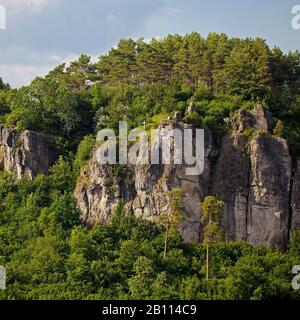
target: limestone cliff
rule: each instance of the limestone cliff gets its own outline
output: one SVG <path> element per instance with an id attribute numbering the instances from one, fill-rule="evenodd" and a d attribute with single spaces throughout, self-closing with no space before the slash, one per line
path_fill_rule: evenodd
<path id="1" fill-rule="evenodd" d="M 200 235 L 200 204 L 208 193 L 208 189 L 210 184 L 210 166 L 209 155 L 212 148 L 212 138 L 210 132 L 207 131 L 205 137 L 205 145 L 206 152 L 205 156 L 204 171 L 201 176 L 190 176 L 186 175 L 186 170 L 189 166 L 185 164 L 181 165 L 144 165 L 128 166 L 123 169 L 123 175 L 118 177 L 114 174 L 115 166 L 100 166 L 95 155 L 91 160 L 87 166 L 83 169 L 76 188 L 75 193 L 83 218 L 88 224 L 92 224 L 98 221 L 109 222 L 115 209 L 118 205 L 121 199 L 124 201 L 125 207 L 128 211 L 136 216 L 154 221 L 161 215 L 169 211 L 170 207 L 167 195 L 167 192 L 175 188 L 181 188 L 184 194 L 184 209 L 186 220 L 181 226 L 182 233 L 185 240 L 191 242 L 198 242 Z M 165 122 L 160 128 L 161 131 L 166 128 L 183 130 L 187 125 L 170 120 Z"/>
<path id="2" fill-rule="evenodd" d="M 253 244 L 286 247 L 290 232 L 300 228 L 300 161 L 293 166 L 286 140 L 272 135 L 272 116 L 260 106 L 256 106 L 252 111 L 240 110 L 230 121 L 230 132 L 220 140 L 208 130 L 205 133 L 205 153 L 203 174 L 194 176 L 187 175 L 188 164 L 117 166 L 100 165 L 95 154 L 82 170 L 76 186 L 75 194 L 84 222 L 92 226 L 97 220 L 108 224 L 121 200 L 129 213 L 155 222 L 159 216 L 170 211 L 170 207 L 167 192 L 175 188 L 182 189 L 184 196 L 184 207 L 185 221 L 180 227 L 184 239 L 189 242 L 201 241 L 200 204 L 207 195 L 214 195 L 225 203 L 224 226 L 227 240 L 247 241 Z M 20 131 L 13 127 L 0 127 L 0 168 L 12 173 L 19 179 L 24 176 L 32 179 L 40 173 L 46 174 L 56 159 L 55 151 L 45 136 L 28 130 Z M 195 129 L 181 121 L 178 114 L 175 119 L 170 118 L 162 123 L 158 130 Z"/>
<path id="3" fill-rule="evenodd" d="M 223 137 L 218 148 L 213 142 L 213 138 L 210 132 L 206 132 L 205 147 L 205 164 L 204 172 L 199 176 L 186 176 L 185 171 L 186 165 L 142 165 L 125 167 L 125 175 L 121 179 L 116 177 L 113 167 L 99 165 L 94 155 L 88 165 L 82 170 L 75 193 L 84 220 L 89 224 L 93 224 L 97 221 L 109 222 L 121 198 L 128 212 L 140 217 L 155 221 L 158 216 L 169 211 L 170 207 L 166 193 L 174 188 L 181 188 L 184 194 L 184 208 L 186 220 L 180 227 L 184 240 L 191 242 L 198 242 L 201 238 L 200 210 L 199 205 L 207 195 L 212 193 L 225 202 L 225 211 L 224 224 L 227 240 L 238 240 L 247 241 L 253 244 L 263 244 L 285 248 L 287 243 L 290 225 L 295 228 L 300 226 L 300 202 L 299 198 L 300 182 L 300 170 L 299 165 L 294 180 L 292 174 L 292 163 L 286 140 L 272 135 L 272 116 L 261 107 L 257 106 L 251 111 L 240 110 L 231 120 L 231 133 Z M 162 124 L 161 129 L 167 126 L 184 128 L 184 124 L 168 121 Z M 218 154 L 216 167 L 212 166 L 211 156 Z M 293 179 L 293 191 L 290 187 Z"/>
<path id="4" fill-rule="evenodd" d="M 19 179 L 26 175 L 30 179 L 32 179 L 40 173 L 46 174 L 55 161 L 55 152 L 47 138 L 40 134 L 27 130 L 19 132 L 15 127 L 0 127 L 0 168 L 15 175 Z"/>
<path id="5" fill-rule="evenodd" d="M 271 134 L 271 117 L 258 106 L 252 111 L 240 111 L 233 121 L 233 132 L 226 136 L 223 140 L 214 180 L 213 190 L 217 197 L 225 202 L 225 229 L 228 240 L 240 240 L 247 241 L 253 244 L 266 244 L 272 246 L 277 245 L 284 248 L 287 243 L 289 232 L 288 228 L 290 215 L 290 187 L 292 175 L 292 163 L 287 143 L 284 139 L 276 137 Z"/>

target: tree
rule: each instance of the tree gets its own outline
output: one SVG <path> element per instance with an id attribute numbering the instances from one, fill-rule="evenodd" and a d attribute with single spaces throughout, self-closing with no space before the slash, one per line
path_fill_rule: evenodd
<path id="1" fill-rule="evenodd" d="M 9 120 L 10 124 L 16 125 L 22 129 L 29 129 L 43 132 L 49 134 L 57 135 L 58 132 L 61 132 L 63 136 L 75 129 L 79 122 L 79 118 L 77 112 L 77 104 L 78 102 L 75 95 L 67 89 L 61 86 L 54 80 L 40 78 L 36 78 L 29 86 L 20 89 L 13 92 L 10 99 L 10 107 L 12 111 Z"/>
<path id="2" fill-rule="evenodd" d="M 11 89 L 10 88 L 9 84 L 3 82 L 3 80 L 0 76 L 0 91 L 5 90 Z"/>
<path id="3" fill-rule="evenodd" d="M 79 92 L 87 88 L 92 83 L 97 79 L 96 73 L 96 69 L 95 65 L 91 63 L 91 57 L 85 55 L 81 55 L 77 61 L 71 62 L 70 66 L 66 69 L 65 86 L 71 89 L 71 90 Z"/>
<path id="4" fill-rule="evenodd" d="M 80 224 L 80 215 L 76 205 L 75 200 L 71 194 L 67 193 L 62 196 L 56 196 L 58 195 L 53 196 L 53 202 L 49 208 L 43 208 L 40 216 L 38 220 L 39 224 L 46 229 L 52 230 L 54 232 L 58 231 L 60 226 L 65 230 L 69 231 L 72 227 Z"/>
<path id="5" fill-rule="evenodd" d="M 83 138 L 78 147 L 76 155 L 74 162 L 74 170 L 75 168 L 77 174 L 79 174 L 81 167 L 91 158 L 92 152 L 96 142 L 95 138 L 91 135 L 88 135 Z"/>
<path id="6" fill-rule="evenodd" d="M 289 251 L 296 256 L 300 255 L 300 229 L 297 229 L 292 232 L 290 241 L 289 246 Z"/>
<path id="7" fill-rule="evenodd" d="M 161 41 L 153 39 L 150 44 L 144 45 L 143 50 L 139 54 L 137 60 L 137 64 L 140 76 L 139 81 L 141 83 L 153 84 L 154 83 L 167 83 L 171 74 L 172 66 L 172 62 L 169 56 L 165 50 Z"/>
<path id="8" fill-rule="evenodd" d="M 270 51 L 265 41 L 258 39 L 252 40 L 248 39 L 241 42 L 241 44 L 234 47 L 229 56 L 226 58 L 224 66 L 215 76 L 216 86 L 219 92 L 232 94 L 233 95 L 240 95 L 245 99 L 250 100 L 263 99 L 267 97 L 271 89 L 271 73 L 269 64 L 270 56 Z"/>
<path id="9" fill-rule="evenodd" d="M 56 67 L 48 73 L 45 78 L 48 79 L 55 81 L 59 83 L 64 84 L 65 76 L 66 76 L 65 71 L 66 67 L 66 63 L 62 63 Z"/>
<path id="10" fill-rule="evenodd" d="M 139 256 L 134 265 L 134 270 L 135 276 L 129 279 L 128 283 L 130 292 L 133 299 L 148 299 L 151 294 L 151 286 L 155 278 L 155 272 L 153 266 L 153 261 L 143 256 Z"/>
<path id="11" fill-rule="evenodd" d="M 135 77 L 137 49 L 139 41 L 135 41 L 131 39 L 128 40 L 122 39 L 116 48 L 111 49 L 108 55 L 101 56 L 97 65 L 97 69 L 101 82 L 108 83 L 112 83 L 117 84 L 122 82 L 125 83 L 132 83 Z"/>
<path id="12" fill-rule="evenodd" d="M 167 247 L 168 239 L 170 232 L 174 231 L 178 225 L 179 224 L 184 221 L 183 208 L 183 197 L 182 190 L 180 189 L 174 189 L 167 194 L 169 200 L 170 206 L 170 212 L 160 217 L 160 221 L 161 225 L 163 225 L 165 229 L 165 233 L 164 254 L 164 258 L 166 258 L 167 252 Z"/>
<path id="13" fill-rule="evenodd" d="M 273 134 L 277 136 L 277 137 L 281 137 L 282 139 L 284 132 L 284 126 L 282 121 L 280 120 L 278 120 L 276 125 L 273 131 Z"/>
<path id="14" fill-rule="evenodd" d="M 174 66 L 175 77 L 183 82 L 195 89 L 199 81 L 201 74 L 203 70 L 203 55 L 205 51 L 205 41 L 198 33 L 194 32 L 190 34 L 183 37 L 181 47 L 178 51 L 176 55 L 176 63 Z"/>
<path id="15" fill-rule="evenodd" d="M 209 280 L 209 246 L 215 242 L 219 242 L 223 239 L 223 234 L 221 224 L 221 220 L 223 216 L 224 203 L 216 199 L 215 197 L 210 196 L 205 198 L 203 202 L 200 206 L 201 212 L 201 221 L 204 225 L 204 243 L 206 247 L 206 279 Z"/>

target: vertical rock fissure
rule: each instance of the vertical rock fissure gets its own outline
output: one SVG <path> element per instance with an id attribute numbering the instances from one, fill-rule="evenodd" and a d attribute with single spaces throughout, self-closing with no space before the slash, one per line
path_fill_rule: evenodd
<path id="1" fill-rule="evenodd" d="M 292 169 L 290 182 L 289 199 L 289 211 L 288 224 L 288 228 L 287 243 L 289 243 L 291 235 L 292 227 L 293 209 L 292 205 L 292 201 L 294 185 L 294 181 L 295 175 L 297 171 L 297 162 L 293 161 L 292 162 Z"/>
<path id="2" fill-rule="evenodd" d="M 248 232 L 249 212 L 250 202 L 249 204 L 251 188 L 250 182 L 251 174 L 251 166 L 250 155 L 249 157 L 249 169 L 247 173 L 247 188 L 246 205 L 245 221 L 246 233 L 246 237 L 245 241 L 248 241 Z"/>
<path id="3" fill-rule="evenodd" d="M 272 134 L 270 118 L 268 113 L 260 106 L 256 106 L 252 111 L 241 110 L 232 121 L 232 132 L 223 136 L 220 144 L 211 142 L 213 138 L 205 139 L 205 147 L 215 153 L 211 154 L 205 151 L 205 166 L 203 174 L 199 178 L 185 175 L 187 165 L 183 164 L 178 166 L 161 164 L 144 166 L 135 166 L 129 176 L 122 177 L 117 187 L 115 180 L 111 185 L 106 182 L 111 173 L 98 163 L 95 154 L 91 160 L 87 169 L 81 172 L 82 181 L 88 181 L 87 192 L 89 202 L 89 211 L 84 204 L 86 200 L 82 190 L 82 182 L 76 185 L 75 196 L 82 211 L 82 217 L 88 216 L 88 222 L 93 223 L 100 221 L 108 223 L 120 199 L 124 200 L 126 208 L 136 216 L 153 221 L 160 215 L 170 212 L 170 208 L 167 197 L 167 191 L 176 188 L 181 188 L 184 195 L 185 205 L 190 221 L 185 221 L 181 228 L 183 239 L 187 242 L 199 242 L 199 228 L 200 204 L 207 194 L 213 194 L 225 203 L 224 222 L 225 232 L 228 240 L 245 241 L 255 245 L 267 245 L 271 247 L 278 246 L 284 249 L 293 226 L 300 225 L 300 168 L 296 176 L 292 163 L 286 140 L 277 137 Z M 169 120 L 163 122 L 159 129 L 172 128 L 184 129 L 186 124 L 177 124 Z M 89 189 L 90 184 L 97 190 L 96 194 Z M 253 130 L 253 134 L 249 135 L 248 129 Z"/>

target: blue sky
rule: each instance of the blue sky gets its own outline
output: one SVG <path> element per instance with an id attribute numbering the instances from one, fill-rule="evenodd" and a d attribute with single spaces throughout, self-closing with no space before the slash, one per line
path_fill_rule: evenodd
<path id="1" fill-rule="evenodd" d="M 154 37 L 163 37 L 169 33 L 175 33 L 184 34 L 189 32 L 196 31 L 205 36 L 209 32 L 224 32 L 231 36 L 246 37 L 262 37 L 272 46 L 277 45 L 285 51 L 300 49 L 300 31 L 293 30 L 291 26 L 292 15 L 291 10 L 294 5 L 300 4 L 300 0 L 162 0 L 0 0 L 0 4 L 6 6 L 7 16 L 7 29 L 0 31 L 0 77 L 16 87 L 29 83 L 36 76 L 45 74 L 59 63 L 76 59 L 82 53 L 90 54 L 95 59 L 101 54 L 106 52 L 117 43 L 120 38 L 136 38 L 143 37 L 147 39 Z"/>

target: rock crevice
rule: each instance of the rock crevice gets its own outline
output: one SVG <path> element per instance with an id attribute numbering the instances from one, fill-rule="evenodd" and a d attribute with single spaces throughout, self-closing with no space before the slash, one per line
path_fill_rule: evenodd
<path id="1" fill-rule="evenodd" d="M 200 204 L 210 192 L 225 203 L 224 227 L 227 241 L 245 241 L 257 245 L 277 246 L 283 249 L 287 246 L 290 231 L 300 227 L 300 161 L 293 176 L 292 171 L 292 162 L 287 143 L 284 139 L 272 135 L 272 116 L 260 106 L 256 106 L 252 111 L 241 110 L 230 120 L 232 132 L 224 136 L 218 149 L 213 142 L 213 137 L 210 132 L 206 132 L 205 145 L 205 162 L 203 174 L 199 176 L 185 176 L 186 165 L 140 165 L 133 167 L 128 166 L 127 170 L 131 177 L 126 185 L 119 182 L 113 174 L 111 167 L 98 165 L 95 155 L 82 172 L 76 188 L 75 195 L 84 220 L 90 225 L 98 221 L 109 222 L 121 198 L 127 210 L 136 216 L 155 221 L 157 217 L 171 210 L 166 193 L 175 188 L 181 188 L 184 195 L 184 209 L 186 220 L 180 227 L 184 239 L 189 242 L 196 242 L 201 241 Z M 162 124 L 161 129 L 167 127 L 185 128 L 184 123 L 176 124 L 171 119 Z M 216 167 L 213 173 L 210 154 L 218 154 Z"/>
<path id="2" fill-rule="evenodd" d="M 19 179 L 25 176 L 32 179 L 41 173 L 43 174 L 47 174 L 49 169 L 53 164 L 56 158 L 54 149 L 48 139 L 42 135 L 28 130 L 20 131 L 13 127 L 0 127 L 0 168 L 13 174 Z"/>
<path id="3" fill-rule="evenodd" d="M 240 111 L 237 116 L 232 119 L 233 134 L 224 137 L 214 179 L 214 192 L 217 197 L 225 202 L 225 215 L 224 224 L 228 240 L 248 241 L 253 244 L 264 244 L 286 248 L 289 232 L 290 183 L 292 176 L 292 162 L 287 143 L 284 139 L 276 137 L 271 134 L 272 125 L 270 115 L 259 106 L 252 111 Z M 246 129 L 256 129 L 249 138 Z M 218 187 L 223 184 L 223 188 Z"/>

